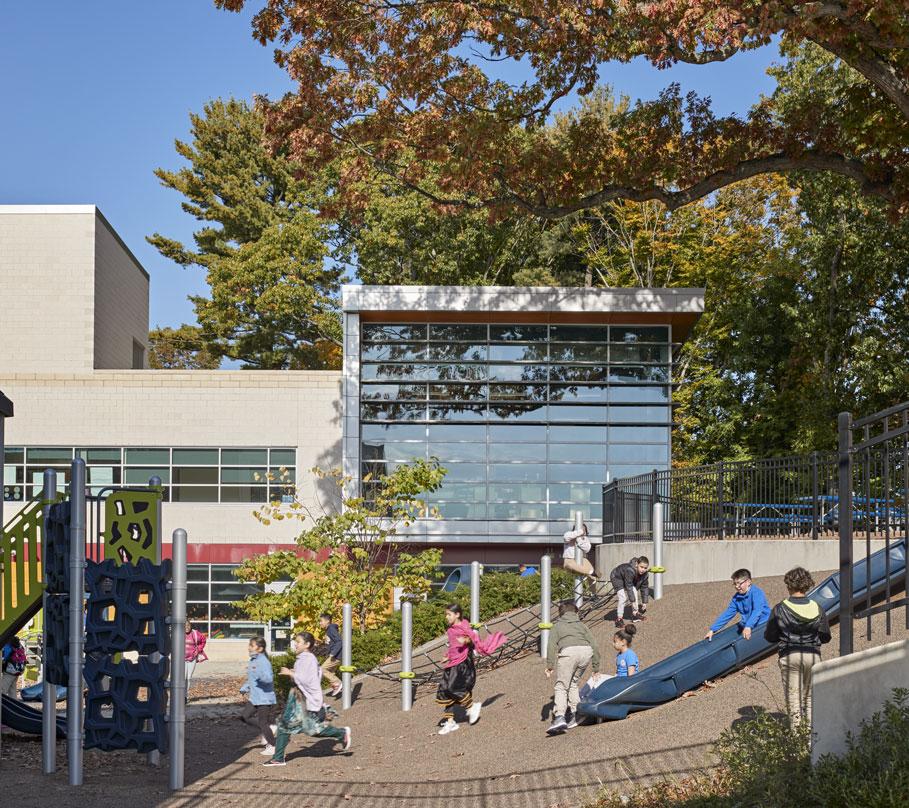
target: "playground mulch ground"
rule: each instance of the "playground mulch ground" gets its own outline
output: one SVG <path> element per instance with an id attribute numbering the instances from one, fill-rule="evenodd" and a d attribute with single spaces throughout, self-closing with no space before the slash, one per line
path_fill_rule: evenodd
<path id="1" fill-rule="evenodd" d="M 353 708 L 339 720 L 353 727 L 353 750 L 337 754 L 331 741 L 294 736 L 285 767 L 264 769 L 254 731 L 233 718 L 200 718 L 187 723 L 186 789 L 174 796 L 167 791 L 167 769 L 152 770 L 134 753 L 103 754 L 87 750 L 84 786 L 68 788 L 63 745 L 59 751 L 59 772 L 46 778 L 40 772 L 40 739 L 4 733 L 2 768 L 5 790 L 18 808 L 82 808 L 106 805 L 140 808 L 308 807 L 447 806 L 454 808 L 563 808 L 580 805 L 604 786 L 620 792 L 657 779 L 681 777 L 712 764 L 710 745 L 724 729 L 753 715 L 756 709 L 781 710 L 782 691 L 775 659 L 766 660 L 676 701 L 618 722 L 580 728 L 551 739 L 543 733 L 550 717 L 551 687 L 538 657 L 528 657 L 481 676 L 474 696 L 485 700 L 481 722 L 447 736 L 436 735 L 437 708 L 430 688 L 420 690 L 412 712 L 401 713 L 398 688 L 370 678 L 360 684 Z M 727 604 L 732 584 L 722 583 L 666 587 L 664 599 L 652 605 L 634 646 L 645 666 L 701 638 L 710 620 Z M 612 621 L 593 627 L 604 653 L 604 669 L 611 663 Z M 758 580 L 773 602 L 785 595 L 780 578 Z M 875 623 L 871 645 L 905 637 L 899 628 L 886 639 L 882 621 Z M 869 644 L 855 632 L 858 648 Z M 836 652 L 836 635 L 825 655 Z"/>

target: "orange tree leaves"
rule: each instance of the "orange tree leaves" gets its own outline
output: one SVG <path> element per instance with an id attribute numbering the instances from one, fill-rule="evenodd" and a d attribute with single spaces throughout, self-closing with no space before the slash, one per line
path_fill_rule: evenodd
<path id="1" fill-rule="evenodd" d="M 304 165 L 323 164 L 341 154 L 353 155 L 346 177 L 352 187 L 368 168 L 378 167 L 442 205 L 457 208 L 523 209 L 541 217 L 556 218 L 615 199 L 658 200 L 675 209 L 741 179 L 768 173 L 801 170 L 833 172 L 857 180 L 864 192 L 888 199 L 897 211 L 909 207 L 909 21 L 905 0 L 840 0 L 807 2 L 770 0 L 510 0 L 506 2 L 453 2 L 449 0 L 267 0 L 253 19 L 254 36 L 261 42 L 276 44 L 276 60 L 297 83 L 297 91 L 270 106 L 268 135 Z M 670 87 L 656 100 L 631 106 L 606 120 L 580 111 L 561 119 L 552 116 L 553 105 L 571 92 L 585 98 L 595 88 L 602 63 L 644 56 L 657 66 L 723 61 L 738 52 L 763 46 L 779 35 L 787 46 L 813 42 L 850 66 L 863 79 L 835 103 L 821 106 L 782 104 L 778 93 L 757 102 L 746 117 L 713 115 L 708 101 Z M 499 61 L 521 62 L 529 78 L 514 86 L 495 75 Z M 219 7 L 236 11 L 250 4 L 246 0 L 214 0 Z M 429 162 L 443 166 L 431 188 L 424 181 Z"/>

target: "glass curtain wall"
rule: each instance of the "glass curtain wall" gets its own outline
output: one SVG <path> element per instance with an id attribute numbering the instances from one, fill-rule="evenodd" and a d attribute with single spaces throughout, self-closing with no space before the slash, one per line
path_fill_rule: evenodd
<path id="1" fill-rule="evenodd" d="M 429 497 L 445 519 L 567 521 L 577 509 L 588 519 L 601 519 L 600 487 L 608 479 L 669 467 L 671 415 L 670 398 L 671 360 L 670 332 L 667 326 L 492 324 L 366 324 L 362 324 L 360 401 L 362 474 L 381 475 L 412 459 L 437 457 L 448 470 L 443 487 Z"/>

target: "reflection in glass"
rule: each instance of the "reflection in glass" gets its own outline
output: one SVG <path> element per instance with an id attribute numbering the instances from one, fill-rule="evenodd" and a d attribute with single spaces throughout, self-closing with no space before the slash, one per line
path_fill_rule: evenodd
<path id="1" fill-rule="evenodd" d="M 428 350 L 428 359 L 447 362 L 470 361 L 486 361 L 488 348 L 485 343 L 480 345 L 467 343 L 431 343 Z"/>
<path id="2" fill-rule="evenodd" d="M 571 342 L 606 342 L 608 339 L 608 327 L 605 325 L 552 325 L 550 328 L 550 340 L 554 342 L 562 341 Z"/>
<path id="3" fill-rule="evenodd" d="M 445 478 L 446 481 L 457 482 L 484 482 L 486 479 L 486 465 L 475 463 L 451 463 L 446 465 L 448 472 Z"/>
<path id="4" fill-rule="evenodd" d="M 668 446 L 670 438 L 670 430 L 666 427 L 644 426 L 613 426 L 610 431 L 610 437 L 612 441 L 626 443 L 664 443 Z"/>
<path id="5" fill-rule="evenodd" d="M 609 411 L 611 421 L 619 423 L 645 423 L 649 422 L 668 423 L 670 419 L 670 408 L 655 406 L 610 406 Z"/>
<path id="6" fill-rule="evenodd" d="M 364 361 L 389 361 L 393 362 L 404 361 L 419 361 L 427 358 L 425 344 L 413 343 L 391 343 L 387 344 L 363 344 L 360 358 Z"/>
<path id="7" fill-rule="evenodd" d="M 489 360 L 495 362 L 545 362 L 547 358 L 547 343 L 529 344 L 491 345 L 489 349 Z"/>
<path id="8" fill-rule="evenodd" d="M 482 443 L 432 443 L 429 448 L 429 455 L 436 457 L 443 463 L 454 461 L 465 461 L 486 462 L 486 444 Z"/>
<path id="9" fill-rule="evenodd" d="M 485 401 L 487 394 L 487 386 L 484 384 L 451 384 L 429 384 L 429 400 L 474 401 Z"/>
<path id="10" fill-rule="evenodd" d="M 609 371 L 607 365 L 590 365 L 582 366 L 560 365 L 551 365 L 550 369 L 551 381 L 556 382 L 560 381 L 567 382 L 577 381 L 582 382 L 588 381 L 592 382 L 606 381 L 609 375 Z"/>
<path id="11" fill-rule="evenodd" d="M 361 399 L 365 401 L 402 400 L 421 400 L 426 398 L 426 384 L 363 384 L 361 388 Z"/>
<path id="12" fill-rule="evenodd" d="M 669 367 L 657 365 L 646 366 L 628 365 L 623 366 L 615 365 L 609 368 L 609 382 L 625 383 L 656 382 L 665 384 L 669 382 Z"/>
<path id="13" fill-rule="evenodd" d="M 543 325 L 516 324 L 514 325 L 490 325 L 489 337 L 490 341 L 545 341 L 547 338 L 547 326 Z"/>
<path id="14" fill-rule="evenodd" d="M 516 421 L 545 421 L 547 417 L 547 407 L 544 403 L 528 404 L 515 404 L 491 403 L 489 409 L 489 420 Z"/>
<path id="15" fill-rule="evenodd" d="M 555 482 L 587 482 L 605 484 L 606 464 L 601 465 L 587 464 L 554 464 L 549 467 L 549 480 Z"/>
<path id="16" fill-rule="evenodd" d="M 565 502 L 582 504 L 599 501 L 602 488 L 600 484 L 587 485 L 587 484 L 559 484 L 549 484 L 549 495 L 551 500 L 557 502 Z"/>
<path id="17" fill-rule="evenodd" d="M 609 458 L 610 464 L 616 463 L 623 464 L 645 464 L 664 465 L 668 464 L 668 446 L 661 444 L 611 444 L 609 448 Z"/>
<path id="18" fill-rule="evenodd" d="M 486 420 L 486 404 L 480 404 L 453 402 L 445 404 L 434 402 L 429 406 L 429 421 L 465 421 Z"/>
<path id="19" fill-rule="evenodd" d="M 623 362 L 668 363 L 668 346 L 662 345 L 611 345 L 610 350 L 610 362 Z"/>
<path id="20" fill-rule="evenodd" d="M 664 326 L 611 326 L 610 331 L 610 340 L 613 342 L 633 343 L 638 342 L 668 342 L 668 329 Z"/>
<path id="21" fill-rule="evenodd" d="M 554 362 L 596 362 L 605 363 L 609 361 L 609 350 L 607 345 L 587 344 L 562 344 L 552 343 L 550 349 L 550 359 Z"/>
<path id="22" fill-rule="evenodd" d="M 546 442 L 547 429 L 546 425 L 489 425 L 489 438 L 491 442 L 530 442 L 542 445 Z"/>
<path id="23" fill-rule="evenodd" d="M 390 325 L 364 324 L 362 329 L 363 341 L 410 341 L 425 340 L 427 336 L 427 324 L 403 325 Z"/>
<path id="24" fill-rule="evenodd" d="M 503 519 L 542 520 L 546 518 L 546 504 L 508 503 L 490 503 L 489 508 L 489 519 Z"/>
<path id="25" fill-rule="evenodd" d="M 438 491 L 425 493 L 420 497 L 427 502 L 450 501 L 477 502 L 486 502 L 486 484 L 454 483 L 445 481 Z"/>
<path id="26" fill-rule="evenodd" d="M 569 520 L 573 518 L 574 512 L 580 510 L 584 520 L 598 520 L 602 518 L 602 503 L 595 502 L 588 505 L 570 504 L 550 504 L 549 508 L 550 514 L 550 519 L 559 520 Z"/>
<path id="27" fill-rule="evenodd" d="M 612 403 L 667 403 L 669 399 L 669 390 L 668 386 L 651 385 L 643 386 L 617 385 L 610 388 L 610 399 Z"/>
<path id="28" fill-rule="evenodd" d="M 436 441 L 443 442 L 463 441 L 478 442 L 485 442 L 486 438 L 486 429 L 485 425 L 455 425 L 433 424 L 429 426 L 429 439 L 431 443 Z"/>
<path id="29" fill-rule="evenodd" d="M 361 436 L 364 441 L 371 440 L 397 441 L 406 440 L 426 440 L 426 427 L 421 425 L 404 424 L 400 425 L 376 424 L 363 424 L 361 428 Z"/>
<path id="30" fill-rule="evenodd" d="M 607 385 L 596 385 L 574 384 L 570 385 L 560 384 L 551 384 L 550 389 L 550 402 L 606 402 L 608 390 Z"/>
<path id="31" fill-rule="evenodd" d="M 491 462 L 518 461 L 541 461 L 545 456 L 546 447 L 544 442 L 539 444 L 535 443 L 509 443 L 489 444 L 489 458 Z"/>
<path id="32" fill-rule="evenodd" d="M 520 401 L 524 400 L 537 401 L 545 401 L 547 396 L 547 384 L 542 384 L 528 385 L 517 383 L 511 384 L 491 384 L 489 392 L 490 400 Z"/>
<path id="33" fill-rule="evenodd" d="M 490 484 L 489 489 L 489 498 L 491 502 L 497 501 L 504 502 L 545 502 L 547 494 L 546 486 L 537 484 Z"/>
<path id="34" fill-rule="evenodd" d="M 607 418 L 607 408 L 604 406 L 588 405 L 550 405 L 550 420 L 554 422 L 565 421 L 578 421 L 584 423 L 606 422 Z"/>
<path id="35" fill-rule="evenodd" d="M 549 462 L 587 462 L 598 463 L 606 461 L 606 447 L 601 444 L 549 444 Z"/>
<path id="36" fill-rule="evenodd" d="M 429 324 L 429 339 L 434 340 L 451 342 L 462 341 L 476 341 L 485 342 L 488 338 L 488 326 L 484 324 Z"/>
<path id="37" fill-rule="evenodd" d="M 489 365 L 489 377 L 490 381 L 511 382 L 546 382 L 548 378 L 548 368 L 544 365 Z"/>
<path id="38" fill-rule="evenodd" d="M 546 465 L 542 464 L 489 464 L 489 478 L 491 482 L 509 482 L 546 483 Z"/>
<path id="39" fill-rule="evenodd" d="M 361 404 L 361 419 L 369 421 L 411 421 L 424 420 L 426 416 L 426 408 L 424 404 L 410 403 L 386 403 L 382 404 Z"/>
<path id="40" fill-rule="evenodd" d="M 437 506 L 442 518 L 451 519 L 482 519 L 486 518 L 487 510 L 485 502 L 462 503 L 450 503 L 441 503 Z"/>

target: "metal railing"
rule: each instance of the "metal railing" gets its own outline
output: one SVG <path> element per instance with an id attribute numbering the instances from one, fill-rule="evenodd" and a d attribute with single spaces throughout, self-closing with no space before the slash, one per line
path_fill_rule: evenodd
<path id="1" fill-rule="evenodd" d="M 866 619 L 866 638 L 872 639 L 872 616 L 883 613 L 885 634 L 890 636 L 892 628 L 892 612 L 903 606 L 905 613 L 905 627 L 909 630 L 909 599 L 905 596 L 909 582 L 909 567 L 906 563 L 907 541 L 909 537 L 909 401 L 856 421 L 848 411 L 839 415 L 838 473 L 840 490 L 844 491 L 840 529 L 840 571 L 841 611 L 840 656 L 853 652 L 854 619 Z M 872 543 L 875 539 L 884 541 L 882 586 L 873 587 Z M 854 541 L 865 541 L 864 563 L 854 564 Z M 894 598 L 901 591 L 904 597 Z"/>
<path id="2" fill-rule="evenodd" d="M 836 453 L 814 453 L 807 455 L 780 457 L 759 460 L 724 462 L 709 465 L 658 471 L 614 481 L 603 487 L 603 541 L 609 543 L 652 539 L 653 504 L 663 503 L 665 515 L 665 540 L 760 538 L 833 538 L 838 532 L 840 512 Z M 883 512 L 877 514 L 879 528 L 883 530 Z"/>

